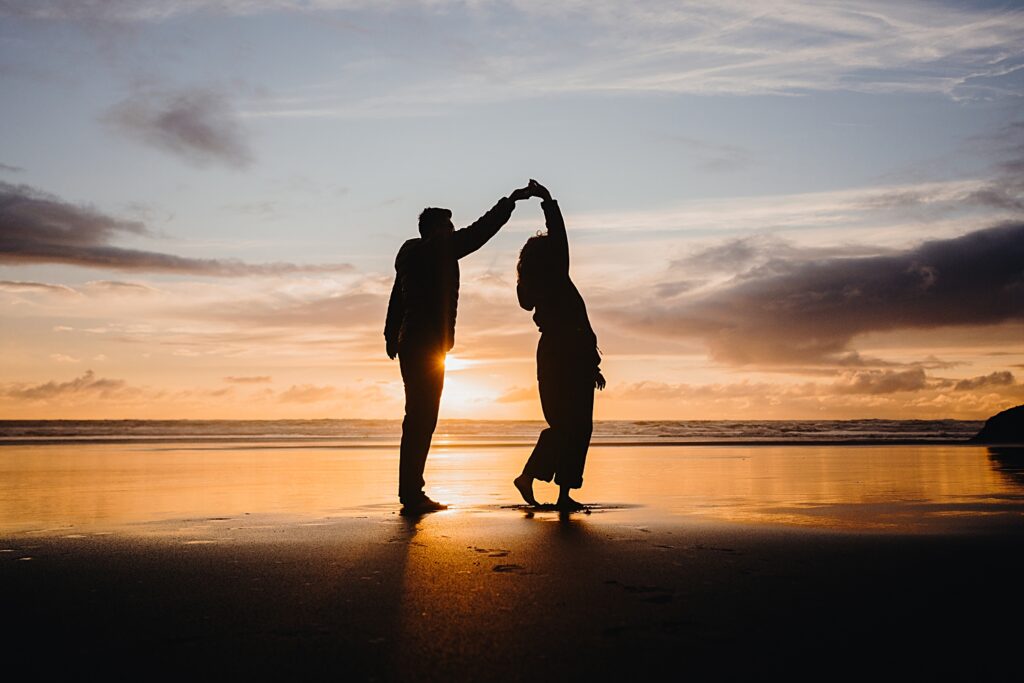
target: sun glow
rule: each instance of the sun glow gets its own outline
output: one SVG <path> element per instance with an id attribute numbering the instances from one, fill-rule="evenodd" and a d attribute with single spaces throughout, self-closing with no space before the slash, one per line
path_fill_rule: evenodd
<path id="1" fill-rule="evenodd" d="M 475 380 L 460 376 L 447 375 L 441 401 L 441 416 L 449 418 L 480 418 L 485 414 L 486 410 L 494 401 L 494 390 Z"/>
<path id="2" fill-rule="evenodd" d="M 479 365 L 481 361 L 463 358 L 453 355 L 449 355 L 442 361 L 447 371 L 460 371 Z"/>

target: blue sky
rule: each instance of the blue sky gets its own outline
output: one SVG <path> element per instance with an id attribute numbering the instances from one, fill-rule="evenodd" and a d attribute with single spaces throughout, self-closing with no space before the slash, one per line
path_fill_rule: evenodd
<path id="1" fill-rule="evenodd" d="M 978 416 L 1021 401 L 1021 303 L 1013 299 L 990 316 L 905 321 L 881 304 L 874 319 L 835 336 L 833 351 L 800 363 L 752 349 L 724 357 L 715 341 L 747 327 L 720 308 L 715 328 L 705 316 L 710 301 L 737 304 L 746 282 L 763 282 L 765 291 L 830 260 L 910 254 L 928 240 L 949 240 L 1021 218 L 1023 15 L 1013 4 L 908 2 L 510 2 L 12 1 L 0 4 L 0 176 L 6 202 L 0 267 L 6 415 L 342 417 L 391 415 L 400 403 L 398 372 L 377 349 L 394 252 L 415 230 L 415 217 L 425 205 L 448 206 L 463 225 L 531 176 L 547 184 L 562 203 L 571 230 L 575 279 L 589 302 L 613 381 L 598 410 L 608 417 Z M 511 295 L 516 250 L 542 223 L 538 206 L 522 206 L 502 234 L 464 264 L 464 308 L 449 416 L 535 417 L 531 365 L 536 332 Z M 32 236 L 56 212 L 65 220 L 61 256 Z M 73 252 L 82 247 L 144 251 L 161 259 L 118 253 L 104 264 Z M 992 285 L 1003 297 L 1022 276 L 1012 268 Z M 225 377 L 267 377 L 249 385 Z M 841 306 L 822 315 L 854 315 Z"/>

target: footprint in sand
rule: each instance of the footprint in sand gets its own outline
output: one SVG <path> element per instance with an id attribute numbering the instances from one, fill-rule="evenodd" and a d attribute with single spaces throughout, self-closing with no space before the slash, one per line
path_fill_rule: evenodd
<path id="1" fill-rule="evenodd" d="M 673 596 L 672 591 L 656 586 L 631 585 L 622 583 L 616 580 L 607 580 L 605 584 L 618 586 L 627 593 L 636 595 L 639 600 L 650 603 L 659 604 L 663 604 L 673 601 Z"/>

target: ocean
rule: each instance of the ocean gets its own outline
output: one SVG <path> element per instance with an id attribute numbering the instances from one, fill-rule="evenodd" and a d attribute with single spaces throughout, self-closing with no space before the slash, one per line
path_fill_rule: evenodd
<path id="1" fill-rule="evenodd" d="M 984 422 L 960 420 L 901 420 L 865 419 L 853 420 L 721 421 L 716 420 L 670 421 L 632 420 L 596 421 L 592 442 L 603 445 L 622 445 L 836 444 L 949 444 L 967 441 L 978 432 Z M 397 443 L 401 433 L 400 420 L 360 420 L 328 419 L 316 420 L 0 420 L 0 445 L 73 442 L 100 443 L 225 441 L 234 443 L 285 442 L 334 442 L 343 447 L 347 443 L 384 446 Z M 546 425 L 539 421 L 441 420 L 434 439 L 453 447 L 462 444 L 519 444 L 532 442 Z"/>

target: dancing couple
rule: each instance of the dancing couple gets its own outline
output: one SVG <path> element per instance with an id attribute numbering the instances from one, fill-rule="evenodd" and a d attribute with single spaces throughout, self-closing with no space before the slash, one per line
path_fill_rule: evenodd
<path id="1" fill-rule="evenodd" d="M 384 333 L 388 358 L 398 358 L 405 389 L 405 409 L 400 450 L 399 493 L 403 514 L 417 515 L 447 508 L 425 495 L 423 474 L 443 390 L 445 356 L 454 346 L 459 284 L 459 260 L 479 249 L 508 221 L 518 201 L 540 197 L 548 231 L 529 238 L 521 250 L 517 266 L 517 294 L 520 307 L 532 312 L 541 334 L 537 351 L 537 373 L 542 410 L 549 427 L 543 430 L 521 474 L 512 482 L 528 505 L 538 506 L 533 490 L 533 480 L 554 481 L 559 487 L 558 509 L 571 512 L 584 507 L 570 496 L 571 490 L 580 488 L 592 431 L 594 390 L 605 388 L 595 334 L 589 321 L 583 299 L 569 276 L 569 251 L 565 225 L 558 205 L 545 187 L 533 180 L 501 200 L 469 227 L 455 230 L 449 209 L 427 208 L 419 215 L 419 237 L 405 241 L 395 260 L 396 276 L 390 299 Z"/>

